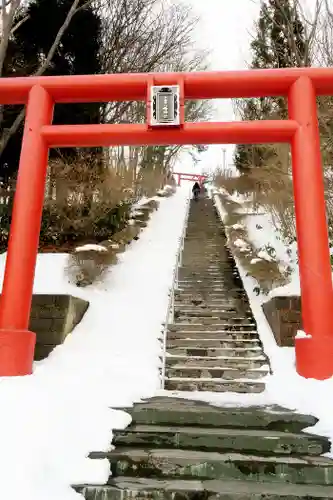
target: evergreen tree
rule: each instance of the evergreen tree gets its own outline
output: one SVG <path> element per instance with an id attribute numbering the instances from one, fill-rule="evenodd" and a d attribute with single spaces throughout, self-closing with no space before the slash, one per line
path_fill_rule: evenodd
<path id="1" fill-rule="evenodd" d="M 300 18 L 297 7 L 292 0 L 262 0 L 258 22 L 256 24 L 256 35 L 251 44 L 252 60 L 251 65 L 252 69 L 280 68 L 306 66 L 310 64 L 305 30 Z M 273 119 L 286 118 L 287 114 L 287 106 L 284 98 L 276 97 L 248 98 L 242 110 L 242 119 L 247 120 Z M 234 160 L 236 168 L 242 173 L 253 167 L 261 167 L 269 155 L 274 154 L 272 149 L 260 146 L 238 145 L 235 151 Z"/>
<path id="2" fill-rule="evenodd" d="M 4 76 L 27 76 L 33 74 L 45 59 L 52 45 L 59 30 L 63 23 L 72 4 L 72 0 L 33 0 L 20 12 L 18 20 L 28 17 L 15 32 L 8 49 L 4 69 Z M 93 74 L 101 72 L 101 68 L 99 55 L 101 43 L 101 22 L 94 10 L 91 3 L 87 6 L 82 7 L 74 16 L 61 41 L 48 70 L 43 74 L 48 75 L 64 75 Z M 60 104 L 55 106 L 54 119 L 54 124 L 78 124 L 99 123 L 101 118 L 101 105 L 97 103 L 88 103 L 84 104 Z M 0 175 L 6 173 L 10 176 L 17 171 L 23 127 L 10 140 L 0 159 Z M 4 107 L 3 128 L 10 127 L 21 108 L 17 106 Z M 61 150 L 62 154 L 75 155 L 76 149 Z"/>

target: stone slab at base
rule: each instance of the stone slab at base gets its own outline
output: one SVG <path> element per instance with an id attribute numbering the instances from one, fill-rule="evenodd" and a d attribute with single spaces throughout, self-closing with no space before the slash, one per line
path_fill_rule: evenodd
<path id="1" fill-rule="evenodd" d="M 262 308 L 266 318 L 272 330 L 275 339 L 278 346 L 283 347 L 294 347 L 294 340 L 298 330 L 302 329 L 301 308 L 301 298 L 298 296 L 281 296 L 279 297 L 274 297 L 270 300 L 262 305 Z"/>

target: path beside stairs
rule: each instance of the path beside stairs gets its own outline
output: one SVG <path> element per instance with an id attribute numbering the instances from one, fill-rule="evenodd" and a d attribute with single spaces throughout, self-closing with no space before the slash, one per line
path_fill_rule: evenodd
<path id="1" fill-rule="evenodd" d="M 303 432 L 305 428 L 315 425 L 317 419 L 276 406 L 250 407 L 211 406 L 207 403 L 172 397 L 172 392 L 169 397 L 156 397 L 125 410 L 133 416 L 133 422 L 126 430 L 116 432 L 113 442 L 115 449 L 109 452 L 92 452 L 91 459 L 107 458 L 110 462 L 110 477 L 107 485 L 81 485 L 75 487 L 89 500 L 120 500 L 137 498 L 181 500 L 223 500 L 324 499 L 333 499 L 333 461 L 321 456 L 330 450 L 330 444 L 326 438 Z M 171 391 L 262 392 L 265 387 L 265 378 L 270 371 L 269 362 L 263 350 L 245 292 L 233 259 L 226 247 L 226 238 L 211 200 L 205 197 L 191 205 L 181 267 L 179 271 L 179 287 L 176 295 L 174 323 L 168 328 L 165 389 Z"/>

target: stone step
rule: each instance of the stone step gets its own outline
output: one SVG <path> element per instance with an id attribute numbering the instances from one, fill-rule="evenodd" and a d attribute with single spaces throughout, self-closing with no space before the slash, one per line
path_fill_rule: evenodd
<path id="1" fill-rule="evenodd" d="M 244 290 L 243 291 L 238 289 L 236 290 L 231 287 L 225 286 L 221 287 L 207 286 L 203 286 L 199 284 L 195 285 L 189 284 L 185 285 L 178 283 L 177 284 L 176 290 L 181 292 L 185 292 L 189 295 L 195 296 L 200 295 L 205 295 L 210 297 L 214 296 L 228 298 L 239 298 L 248 299 L 246 294 Z"/>
<path id="2" fill-rule="evenodd" d="M 178 280 L 175 285 L 177 291 L 187 292 L 187 294 L 194 296 L 204 294 L 211 296 L 211 294 L 218 294 L 220 298 L 227 299 L 238 297 L 239 298 L 247 298 L 245 291 L 240 289 L 240 287 L 235 285 L 241 285 L 233 279 L 227 279 L 210 281 L 196 280 L 188 280 Z"/>
<path id="3" fill-rule="evenodd" d="M 187 287 L 183 288 L 177 283 L 175 284 L 174 293 L 175 297 L 185 298 L 206 300 L 211 299 L 229 302 L 240 301 L 248 303 L 248 298 L 244 290 L 234 292 L 230 286 L 228 290 L 224 288 L 216 289 L 209 287 L 205 288 L 205 289 L 197 287 L 191 288 L 193 289 Z"/>
<path id="4" fill-rule="evenodd" d="M 178 281 L 190 283 L 195 285 L 200 284 L 203 286 L 216 286 L 220 287 L 226 284 L 230 289 L 230 286 L 234 288 L 242 288 L 242 282 L 239 276 L 235 274 L 219 272 L 213 275 L 205 274 L 201 273 L 201 275 L 196 276 L 188 274 L 178 273 Z"/>
<path id="5" fill-rule="evenodd" d="M 212 240 L 207 241 L 206 235 L 202 234 L 197 234 L 199 235 L 194 235 L 190 237 L 186 237 L 183 244 L 183 250 L 193 251 L 193 255 L 207 255 L 210 253 L 218 253 L 221 255 L 227 255 L 228 251 L 220 237 L 217 237 Z"/>
<path id="6" fill-rule="evenodd" d="M 198 278 L 191 276 L 178 275 L 178 282 L 180 287 L 182 283 L 192 284 L 190 285 L 197 286 L 218 287 L 222 287 L 226 285 L 228 283 L 229 285 L 230 280 L 225 277 L 221 274 L 218 276 L 214 277 L 204 276 L 200 278 L 198 276 Z"/>
<path id="7" fill-rule="evenodd" d="M 224 321 L 226 321 L 226 318 L 214 317 L 196 317 L 192 318 L 185 315 L 176 315 L 175 318 L 175 323 L 172 325 L 178 326 L 191 325 L 195 324 L 201 326 L 203 330 L 206 330 L 206 327 L 210 327 L 211 325 L 220 324 Z M 227 330 L 239 328 L 241 331 L 244 327 L 248 327 L 252 329 L 256 329 L 255 323 L 248 319 L 242 318 L 229 318 L 225 324 L 228 328 L 221 328 Z"/>
<path id="8" fill-rule="evenodd" d="M 196 257 L 199 259 L 202 257 L 212 257 L 219 258 L 220 261 L 224 261 L 228 258 L 231 260 L 232 256 L 228 254 L 223 246 L 220 242 L 216 244 L 212 244 L 206 243 L 204 237 L 198 237 L 197 239 L 189 241 L 190 240 L 185 240 L 182 250 L 183 250 L 183 257 L 187 256 L 192 257 Z"/>
<path id="9" fill-rule="evenodd" d="M 212 232 L 200 231 L 196 230 L 185 235 L 184 244 L 190 244 L 194 242 L 199 242 L 208 246 L 215 246 L 223 249 L 224 243 L 222 240 L 220 235 L 216 232 Z"/>
<path id="10" fill-rule="evenodd" d="M 209 284 L 184 280 L 178 280 L 178 290 L 191 290 L 193 294 L 202 291 L 210 291 L 214 292 L 219 291 L 223 292 L 226 296 L 229 293 L 236 293 L 241 294 L 245 296 L 245 290 L 241 288 L 237 287 L 232 288 L 224 286 L 221 284 L 217 284 L 213 281 Z"/>
<path id="11" fill-rule="evenodd" d="M 193 271 L 189 270 L 185 271 L 180 271 L 179 269 L 178 275 L 178 279 L 183 281 L 187 281 L 189 280 L 197 282 L 223 282 L 227 279 L 235 279 L 240 278 L 237 272 L 229 270 L 227 271 L 222 269 L 218 270 L 212 271 L 207 270 L 203 270 Z"/>
<path id="12" fill-rule="evenodd" d="M 207 235 L 202 231 L 197 231 L 191 234 L 186 234 L 184 240 L 184 247 L 187 246 L 188 248 L 193 247 L 198 254 L 200 251 L 205 252 L 209 249 L 216 249 L 222 251 L 227 251 L 225 243 L 219 234 L 211 234 Z M 195 244 L 199 244 L 201 246 L 195 246 Z"/>
<path id="13" fill-rule="evenodd" d="M 202 318 L 204 317 L 217 318 L 240 319 L 244 319 L 248 320 L 253 318 L 251 318 L 240 311 L 228 310 L 223 309 L 225 308 L 203 308 L 205 307 L 190 308 L 182 305 L 182 306 L 177 305 L 174 311 L 176 315 L 190 317 L 198 317 Z"/>
<path id="14" fill-rule="evenodd" d="M 183 298 L 176 298 L 174 302 L 174 306 L 187 310 L 197 309 L 200 310 L 211 309 L 215 309 L 227 311 L 232 312 L 238 312 L 242 311 L 246 314 L 252 314 L 251 309 L 245 305 L 240 301 L 238 302 L 235 300 L 233 305 L 230 300 L 216 299 L 212 299 L 208 301 L 204 301 L 203 299 L 197 299 L 193 297 L 185 297 Z"/>
<path id="15" fill-rule="evenodd" d="M 202 317 L 217 316 L 221 318 L 231 318 L 233 317 L 238 318 L 243 317 L 241 318 L 252 319 L 253 318 L 251 310 L 241 306 L 237 307 L 232 307 L 224 305 L 217 305 L 212 304 L 205 306 L 186 303 L 180 303 L 178 302 L 174 304 L 174 312 L 178 314 L 184 314 L 190 317 Z"/>
<path id="16" fill-rule="evenodd" d="M 216 317 L 202 317 L 198 318 L 194 317 L 192 319 L 183 315 L 177 317 L 177 320 L 174 324 L 170 325 L 170 329 L 174 330 L 174 329 L 186 327 L 186 325 L 191 326 L 191 329 L 198 329 L 210 330 L 208 329 L 217 330 L 238 330 L 256 329 L 256 323 L 250 319 L 242 318 L 237 319 L 235 318 L 228 318 L 228 319 Z"/>
<path id="17" fill-rule="evenodd" d="M 211 367 L 206 365 L 207 361 L 204 360 L 193 366 L 189 365 L 185 362 L 174 366 L 170 366 L 167 358 L 165 373 L 168 379 L 174 378 L 195 379 L 208 379 L 212 381 L 217 380 L 221 380 L 228 381 L 245 379 L 248 380 L 257 380 L 266 377 L 269 373 L 269 368 L 267 364 L 259 368 L 220 366 Z"/>
<path id="18" fill-rule="evenodd" d="M 201 232 L 197 233 L 198 234 L 185 235 L 183 246 L 185 248 L 192 248 L 195 254 L 206 253 L 210 250 L 213 250 L 222 254 L 230 253 L 230 249 L 226 245 L 225 239 L 219 235 L 211 235 L 207 240 L 207 235 Z"/>
<path id="19" fill-rule="evenodd" d="M 227 293 L 227 289 L 215 289 L 209 288 L 203 289 L 193 288 L 195 289 L 187 288 L 182 288 L 176 284 L 174 291 L 174 297 L 193 299 L 192 298 L 205 300 L 214 299 L 226 301 L 227 303 L 231 303 L 235 301 L 249 304 L 247 295 L 243 292 L 233 292 L 231 288 Z"/>
<path id="20" fill-rule="evenodd" d="M 183 253 L 182 258 L 180 269 L 187 270 L 191 272 L 201 272 L 206 270 L 219 271 L 229 271 L 238 272 L 234 260 L 229 259 L 225 260 L 222 256 L 215 257 L 215 261 L 212 261 L 212 255 L 208 258 L 204 259 L 199 257 L 195 260 L 192 252 L 188 257 Z M 211 268 L 210 266 L 215 266 Z"/>
<path id="21" fill-rule="evenodd" d="M 181 288 L 185 285 L 188 287 L 192 287 L 193 291 L 196 289 L 200 290 L 203 289 L 212 289 L 210 290 L 218 289 L 223 291 L 226 295 L 231 290 L 239 292 L 245 293 L 242 280 L 238 276 L 229 274 L 221 273 L 220 276 L 210 277 L 206 276 L 198 277 L 190 276 L 178 275 L 178 287 Z"/>
<path id="22" fill-rule="evenodd" d="M 245 304 L 240 300 L 234 299 L 233 301 L 228 298 L 216 298 L 206 300 L 201 297 L 192 296 L 188 296 L 182 297 L 176 296 L 174 301 L 174 305 L 178 307 L 184 307 L 189 308 L 193 310 L 200 310 L 215 309 L 229 311 L 242 311 L 246 310 L 250 312 L 252 311 L 247 303 L 245 310 Z"/>
<path id="23" fill-rule="evenodd" d="M 211 265 L 215 265 L 227 267 L 234 268 L 236 267 L 234 259 L 230 256 L 223 252 L 218 249 L 209 249 L 203 250 L 197 253 L 192 249 L 184 246 L 181 257 L 181 266 L 193 266 L 194 264 L 200 267 Z M 199 241 L 196 245 L 200 246 Z"/>
<path id="24" fill-rule="evenodd" d="M 197 259 L 193 257 L 187 257 L 183 255 L 182 258 L 181 265 L 191 272 L 200 272 L 210 270 L 208 267 L 210 265 L 214 262 L 211 260 L 200 258 Z M 219 268 L 214 270 L 216 271 L 233 272 L 237 273 L 237 270 L 233 261 L 228 261 L 221 257 L 215 257 L 215 262 L 219 262 Z"/>
<path id="25" fill-rule="evenodd" d="M 238 274 L 238 272 L 236 268 L 229 265 L 225 265 L 225 264 L 220 262 L 215 264 L 210 264 L 208 263 L 204 265 L 205 264 L 192 265 L 194 264 L 186 264 L 182 263 L 182 265 L 178 267 L 179 271 L 186 271 L 190 273 L 197 274 L 204 272 L 213 272 L 226 271 L 233 272 L 237 274 Z"/>
<path id="26" fill-rule="evenodd" d="M 305 499 L 328 500 L 333 498 L 333 490 L 331 486 L 306 485 L 282 483 L 254 482 L 237 480 L 233 481 L 207 480 L 182 480 L 123 477 L 111 478 L 107 486 L 82 486 L 74 488 L 87 500 L 131 500 L 135 499 L 166 500 L 204 500 L 208 499 L 223 500 L 296 500 Z"/>
<path id="27" fill-rule="evenodd" d="M 198 257 L 194 257 L 193 254 L 187 256 L 183 254 L 182 257 L 182 266 L 185 267 L 201 269 L 208 269 L 210 265 L 217 265 L 219 270 L 224 264 L 224 266 L 228 265 L 232 267 L 234 263 L 221 261 L 220 256 Z"/>
<path id="28" fill-rule="evenodd" d="M 193 308 L 194 307 L 225 307 L 227 311 L 229 309 L 234 309 L 240 304 L 243 308 L 245 303 L 241 299 L 226 297 L 220 294 L 216 296 L 211 297 L 210 293 L 208 298 L 204 298 L 203 296 L 187 293 L 179 293 L 176 289 L 174 293 L 175 299 L 175 304 L 183 305 L 189 305 Z M 248 309 L 250 310 L 248 303 L 247 305 Z"/>
<path id="29" fill-rule="evenodd" d="M 206 241 L 208 246 L 212 246 L 215 247 L 221 251 L 230 253 L 230 250 L 227 244 L 225 237 L 221 236 L 221 234 L 211 234 L 207 235 L 202 231 L 191 234 L 185 235 L 184 242 L 188 246 L 192 246 L 196 243 L 200 244 L 200 247 L 196 247 L 193 249 L 197 252 L 206 250 Z"/>
<path id="30" fill-rule="evenodd" d="M 217 406 L 201 401 L 165 396 L 157 396 L 128 408 L 123 409 L 132 415 L 133 423 L 139 424 L 164 425 L 178 425 L 213 427 L 256 429 L 297 433 L 308 427 L 315 426 L 318 420 L 315 416 L 299 414 L 292 410 L 275 405 L 261 406 Z"/>
<path id="31" fill-rule="evenodd" d="M 184 241 L 184 246 L 182 249 L 182 261 L 186 260 L 187 257 L 189 261 L 196 260 L 200 263 L 206 263 L 216 265 L 221 265 L 221 260 L 228 259 L 230 263 L 235 262 L 233 258 L 228 255 L 227 254 L 224 248 L 219 245 L 218 247 L 207 250 L 206 247 L 202 248 L 202 245 L 196 248 L 187 248 L 188 245 Z"/>
<path id="32" fill-rule="evenodd" d="M 167 349 L 180 348 L 185 349 L 187 348 L 195 350 L 200 348 L 205 349 L 229 349 L 235 351 L 236 348 L 243 349 L 252 349 L 259 348 L 261 349 L 259 337 L 255 338 L 245 339 L 239 339 L 239 340 L 226 337 L 214 338 L 184 338 L 186 337 L 179 338 L 179 337 L 171 339 L 168 334 L 166 345 Z M 187 334 L 190 336 L 192 334 Z"/>
<path id="33" fill-rule="evenodd" d="M 191 305 L 191 307 L 195 307 L 198 305 L 205 305 L 209 306 L 218 307 L 234 308 L 243 310 L 250 309 L 249 303 L 247 297 L 241 296 L 242 297 L 230 295 L 226 296 L 223 294 L 217 293 L 193 294 L 189 292 L 180 291 L 176 289 L 174 291 L 174 303 L 181 304 Z"/>
<path id="34" fill-rule="evenodd" d="M 167 342 L 178 340 L 184 340 L 189 339 L 196 340 L 197 343 L 204 341 L 207 339 L 214 339 L 217 341 L 222 342 L 226 340 L 231 341 L 244 341 L 248 339 L 259 341 L 259 337 L 257 332 L 228 332 L 224 331 L 220 332 L 215 332 L 195 331 L 193 332 L 189 331 L 181 332 L 167 332 Z"/>
<path id="35" fill-rule="evenodd" d="M 196 286 L 219 287 L 225 287 L 230 288 L 231 285 L 235 287 L 240 288 L 241 282 L 238 277 L 234 275 L 230 276 L 226 276 L 224 273 L 219 273 L 219 275 L 211 276 L 206 275 L 206 276 L 197 277 L 188 275 L 178 274 L 178 282 L 180 283 L 180 287 L 182 283 L 187 283 L 192 285 L 196 287 Z"/>
<path id="36" fill-rule="evenodd" d="M 198 323 L 202 325 L 208 325 L 217 323 L 226 322 L 230 325 L 251 325 L 256 326 L 252 318 L 246 318 L 244 314 L 243 316 L 233 314 L 233 316 L 220 314 L 210 315 L 200 314 L 202 315 L 192 315 L 185 312 L 177 312 L 175 315 L 175 323 L 180 324 L 187 323 L 191 324 L 194 323 Z"/>
<path id="37" fill-rule="evenodd" d="M 192 249 L 194 254 L 199 256 L 204 253 L 208 253 L 210 251 L 221 254 L 225 254 L 231 251 L 226 247 L 224 239 L 219 235 L 209 235 L 208 240 L 206 235 L 200 232 L 200 233 L 190 235 L 186 235 L 183 242 L 183 249 Z"/>
<path id="38" fill-rule="evenodd" d="M 219 271 L 221 268 L 221 263 L 219 262 L 215 262 L 206 261 L 204 264 L 202 259 L 201 258 L 200 263 L 197 267 L 195 266 L 183 264 L 179 267 L 179 269 L 184 270 L 188 270 L 192 272 L 197 272 L 200 270 L 215 271 Z"/>
<path id="39" fill-rule="evenodd" d="M 190 264 L 194 261 L 197 261 L 199 266 L 204 264 L 209 265 L 227 266 L 228 265 L 232 268 L 236 268 L 235 260 L 232 254 L 225 249 L 221 244 L 206 246 L 206 243 L 201 239 L 195 242 L 194 241 L 190 243 L 185 241 L 181 249 L 182 265 L 185 265 L 185 261 L 188 260 Z"/>
<path id="40" fill-rule="evenodd" d="M 212 259 L 216 259 L 214 263 L 220 263 L 217 259 L 222 257 L 227 258 L 234 262 L 234 258 L 231 254 L 220 241 L 216 244 L 207 246 L 203 243 L 203 239 L 198 238 L 198 241 L 194 241 L 190 242 L 184 239 L 182 250 L 182 255 L 183 257 L 188 253 L 189 258 L 197 258 L 199 261 L 201 258 Z"/>
<path id="41" fill-rule="evenodd" d="M 226 274 L 222 270 L 212 271 L 201 271 L 197 272 L 193 271 L 180 271 L 179 269 L 178 275 L 178 279 L 183 281 L 202 282 L 218 282 L 216 283 L 224 282 Z M 236 274 L 231 275 L 236 277 Z"/>
<path id="42" fill-rule="evenodd" d="M 179 274 L 191 277 L 196 277 L 197 279 L 201 279 L 206 276 L 206 280 L 207 279 L 212 276 L 224 275 L 229 276 L 239 276 L 238 272 L 233 266 L 228 263 L 221 262 L 219 269 L 208 269 L 206 265 L 201 265 L 192 263 L 190 264 L 185 264 L 185 268 L 180 266 L 178 269 Z"/>
<path id="43" fill-rule="evenodd" d="M 247 429 L 213 428 L 204 428 L 181 426 L 159 426 L 134 424 L 124 430 L 114 431 L 112 444 L 117 447 L 122 446 L 160 448 L 167 449 L 171 448 L 204 451 L 214 451 L 234 453 L 236 452 L 247 453 L 264 456 L 275 455 L 301 455 L 318 456 L 330 451 L 330 445 L 327 439 L 314 435 L 305 433 L 301 434 L 265 430 Z"/>
<path id="44" fill-rule="evenodd" d="M 173 333 L 173 332 L 182 333 L 186 335 L 188 333 L 201 333 L 205 334 L 212 333 L 213 336 L 226 333 L 226 335 L 233 334 L 254 334 L 258 335 L 255 325 L 251 324 L 241 324 L 237 323 L 233 324 L 227 323 L 215 323 L 205 324 L 201 323 L 182 323 L 172 324 L 168 325 L 168 332 Z"/>
<path id="45" fill-rule="evenodd" d="M 165 477 L 184 478 L 195 477 L 199 479 L 234 479 L 258 482 L 264 481 L 278 483 L 286 483 L 326 485 L 333 485 L 333 461 L 322 457 L 305 456 L 297 457 L 283 456 L 269 457 L 237 453 L 223 453 L 202 451 L 186 450 L 121 448 L 107 453 L 100 453 L 93 456 L 98 459 L 109 458 L 111 465 L 112 476 L 127 476 L 160 478 Z"/>
<path id="46" fill-rule="evenodd" d="M 202 263 L 204 262 L 199 263 L 194 261 L 182 261 L 182 265 L 178 269 L 179 274 L 189 275 L 189 277 L 198 277 L 199 280 L 201 276 L 213 276 L 218 274 L 223 275 L 233 275 L 238 276 L 239 274 L 236 268 L 230 262 L 226 262 L 220 259 L 219 262 L 219 268 L 213 269 L 208 269 L 208 264 Z"/>
<path id="47" fill-rule="evenodd" d="M 220 271 L 215 271 L 211 273 L 207 272 L 203 272 L 201 271 L 197 273 L 190 271 L 186 273 L 178 271 L 178 281 L 189 281 L 192 283 L 204 283 L 208 285 L 215 284 L 223 283 L 227 280 L 236 279 L 238 278 L 237 274 L 233 274 L 230 272 L 225 272 L 221 269 Z"/>
<path id="48" fill-rule="evenodd" d="M 198 346 L 192 346 L 176 345 L 168 343 L 166 349 L 167 347 L 167 355 L 178 356 L 197 357 L 195 356 L 206 357 L 225 357 L 230 358 L 232 357 L 237 359 L 239 357 L 251 358 L 255 358 L 262 355 L 262 351 L 261 347 L 245 348 L 217 347 L 202 347 L 201 342 L 197 342 Z"/>
<path id="49" fill-rule="evenodd" d="M 206 252 L 212 249 L 217 250 L 223 252 L 228 252 L 226 247 L 225 242 L 221 236 L 217 234 L 208 235 L 201 231 L 193 234 L 189 234 L 185 235 L 184 242 L 184 247 L 193 248 L 195 252 L 199 253 L 202 252 Z M 195 246 L 199 244 L 201 246 Z"/>
<path id="50" fill-rule="evenodd" d="M 179 274 L 183 274 L 187 273 L 190 276 L 194 277 L 198 276 L 198 279 L 205 274 L 210 275 L 223 274 L 221 275 L 227 274 L 231 275 L 239 276 L 238 271 L 229 265 L 230 264 L 226 265 L 222 262 L 219 268 L 214 269 L 210 269 L 206 266 L 200 266 L 192 264 L 187 264 L 184 268 L 184 266 L 179 267 Z"/>
<path id="51" fill-rule="evenodd" d="M 205 240 L 212 241 L 216 241 L 226 244 L 223 241 L 224 238 L 221 235 L 220 231 L 216 227 L 209 227 L 207 223 L 202 223 L 201 227 L 197 225 L 192 227 L 188 227 L 185 236 L 185 240 L 190 241 L 188 240 L 195 239 L 201 237 L 201 241 Z"/>
<path id="52" fill-rule="evenodd" d="M 168 350 L 166 358 L 166 366 L 176 368 L 185 366 L 188 367 L 196 367 L 213 368 L 218 370 L 223 367 L 223 369 L 231 367 L 238 370 L 255 369 L 267 366 L 267 359 L 260 353 L 255 356 L 250 357 L 240 356 L 216 356 L 184 355 L 186 356 L 171 354 Z"/>
<path id="53" fill-rule="evenodd" d="M 265 382 L 258 380 L 253 381 L 251 380 L 232 380 L 204 378 L 166 377 L 164 383 L 164 389 L 172 391 L 197 392 L 232 392 L 245 394 L 250 393 L 262 393 L 265 389 Z"/>
<path id="54" fill-rule="evenodd" d="M 213 292 L 208 290 L 203 292 L 201 291 L 193 292 L 186 290 L 180 290 L 176 288 L 174 291 L 175 298 L 193 300 L 191 299 L 205 301 L 209 300 L 216 301 L 221 301 L 227 304 L 236 302 L 245 304 L 244 303 L 248 304 L 248 299 L 245 293 L 241 295 L 237 294 L 232 295 L 231 291 L 227 296 L 224 292 Z"/>

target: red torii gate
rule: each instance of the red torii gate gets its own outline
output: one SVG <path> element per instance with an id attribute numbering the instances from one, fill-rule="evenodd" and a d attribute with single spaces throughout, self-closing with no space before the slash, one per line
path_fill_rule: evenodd
<path id="1" fill-rule="evenodd" d="M 207 176 L 200 174 L 193 174 L 177 172 L 173 172 L 173 175 L 178 177 L 177 185 L 180 186 L 180 182 L 181 180 L 196 181 L 200 183 L 201 185 L 204 180 L 205 180 Z"/>
<path id="2" fill-rule="evenodd" d="M 123 145 L 156 145 L 283 143 L 291 143 L 294 192 L 302 304 L 303 329 L 308 334 L 295 339 L 297 372 L 302 376 L 323 379 L 333 376 L 333 294 L 324 193 L 316 99 L 316 95 L 333 95 L 333 68 L 288 68 L 288 69 L 215 72 L 92 75 L 86 76 L 0 78 L 0 104 L 26 104 L 26 117 L 2 293 L 0 304 L 0 376 L 23 375 L 31 373 L 36 335 L 28 330 L 35 268 L 45 188 L 49 147 L 85 147 Z M 176 127 L 151 128 L 148 124 L 52 125 L 54 103 L 128 101 L 146 101 L 149 118 L 152 104 L 151 90 L 154 85 L 167 86 L 178 85 L 180 90 L 179 106 L 180 120 Z M 211 122 L 199 123 L 184 123 L 184 99 L 210 99 L 260 97 L 285 95 L 288 99 L 289 119 L 230 123 Z"/>

